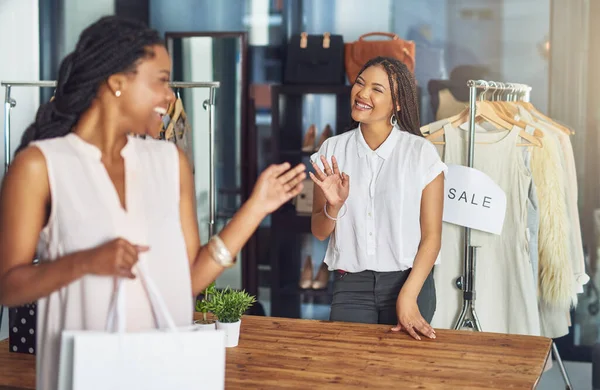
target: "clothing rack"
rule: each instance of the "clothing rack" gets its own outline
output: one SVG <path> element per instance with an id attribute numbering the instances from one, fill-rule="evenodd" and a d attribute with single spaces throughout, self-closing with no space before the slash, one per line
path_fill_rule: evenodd
<path id="1" fill-rule="evenodd" d="M 220 82 L 185 82 L 176 81 L 168 83 L 171 88 L 209 88 L 209 98 L 203 102 L 203 107 L 209 114 L 208 124 L 209 130 L 209 236 L 214 235 L 214 230 L 216 209 L 215 161 L 214 142 L 215 138 L 214 119 L 214 110 L 216 89 L 220 87 Z M 13 81 L 4 81 L 0 83 L 1 86 L 5 87 L 5 99 L 4 138 L 5 160 L 5 172 L 7 171 L 11 161 L 11 153 L 10 142 L 11 138 L 10 119 L 10 112 L 12 108 L 16 106 L 16 100 L 11 97 L 11 91 L 12 87 L 56 87 L 56 81 L 52 80 L 47 80 L 43 81 L 27 81 L 23 82 Z"/>
<path id="2" fill-rule="evenodd" d="M 209 88 L 209 97 L 203 103 L 203 107 L 209 114 L 208 122 L 209 132 L 209 237 L 214 235 L 216 208 L 215 164 L 215 140 L 214 117 L 215 95 L 216 89 L 220 87 L 220 82 L 184 82 L 177 81 L 169 83 L 171 88 Z M 11 147 L 10 143 L 11 139 L 10 116 L 11 109 L 15 107 L 17 103 L 15 99 L 11 97 L 11 91 L 13 87 L 24 87 L 51 88 L 56 87 L 56 81 L 52 80 L 46 80 L 42 81 L 27 81 L 23 82 L 15 81 L 4 81 L 0 82 L 1 86 L 5 87 L 4 122 L 4 140 L 5 162 L 5 174 L 11 162 Z M 0 305 L 0 330 L 2 325 L 4 307 Z"/>
<path id="3" fill-rule="evenodd" d="M 468 145 L 467 166 L 473 169 L 474 162 L 476 105 L 477 99 L 477 90 L 485 89 L 478 99 L 483 100 L 487 91 L 490 90 L 501 96 L 493 96 L 492 101 L 520 101 L 529 102 L 531 89 L 529 85 L 480 80 L 470 80 L 466 83 L 469 88 L 469 128 L 467 141 Z M 463 303 L 461 311 L 455 326 L 455 331 L 465 327 L 472 328 L 476 331 L 482 331 L 480 323 L 474 305 L 476 295 L 475 288 L 476 264 L 476 246 L 471 246 L 471 229 L 465 226 L 464 249 L 464 260 L 463 275 L 457 279 L 456 284 L 463 292 Z M 567 390 L 572 390 L 571 383 L 555 343 L 552 342 L 552 351 L 561 372 Z M 466 318 L 469 313 L 472 318 Z"/>

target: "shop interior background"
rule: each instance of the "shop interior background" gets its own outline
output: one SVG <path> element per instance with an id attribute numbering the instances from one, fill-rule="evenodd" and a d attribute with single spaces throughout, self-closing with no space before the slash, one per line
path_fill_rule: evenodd
<path id="1" fill-rule="evenodd" d="M 426 85 L 430 79 L 447 79 L 455 66 L 466 64 L 486 65 L 497 79 L 532 85 L 531 102 L 540 110 L 577 129 L 572 139 L 577 165 L 583 234 L 588 254 L 588 272 L 592 278 L 575 311 L 570 335 L 557 341 L 575 389 L 591 388 L 591 350 L 600 337 L 600 321 L 597 308 L 600 277 L 596 269 L 594 210 L 600 207 L 598 167 L 594 160 L 599 150 L 598 123 L 600 119 L 600 103 L 593 91 L 600 91 L 600 79 L 592 69 L 600 69 L 598 27 L 589 21 L 600 14 L 600 7 L 595 0 L 279 0 L 128 0 L 0 0 L 0 48 L 5 58 L 0 63 L 0 80 L 54 79 L 60 59 L 72 49 L 82 29 L 102 15 L 118 13 L 142 18 L 162 33 L 246 31 L 248 39 L 248 87 L 253 91 L 282 81 L 282 54 L 291 35 L 298 32 L 342 34 L 345 42 L 353 41 L 366 32 L 387 31 L 417 42 L 416 76 L 421 89 L 421 119 L 423 124 L 433 121 Z M 239 186 L 242 167 L 240 123 L 236 121 L 227 137 L 217 134 L 217 185 Z M 18 104 L 12 112 L 12 153 L 40 103 L 51 96 L 52 90 L 40 91 L 34 88 L 14 88 L 12 93 Z M 261 170 L 270 163 L 271 111 L 268 103 L 256 100 L 255 117 L 247 119 L 257 128 L 256 169 Z M 314 123 L 319 130 L 334 121 L 335 98 L 331 96 L 310 95 L 304 98 L 304 130 Z M 206 81 L 214 76 L 213 69 L 202 60 L 210 57 L 209 47 L 191 44 L 188 50 L 183 81 Z M 206 150 L 205 114 L 201 107 L 195 104 L 187 109 L 194 118 L 195 170 L 202 172 L 208 170 L 208 160 L 200 157 Z M 316 296 L 302 297 L 300 311 L 303 318 L 327 319 L 330 307 Z M 207 239 L 208 212 L 207 205 L 208 176 L 197 179 L 198 213 L 203 241 Z M 258 298 L 266 314 L 270 314 L 269 264 L 258 259 Z M 325 253 L 326 244 L 306 235 L 302 256 L 311 255 L 316 272 Z M 218 194 L 221 227 L 241 200 L 241 194 Z M 217 282 L 218 286 L 244 287 L 242 267 L 238 265 L 224 274 Z M 542 388 L 562 388 L 560 375 L 543 377 Z M 223 89 L 239 94 L 238 79 L 221 79 Z M 262 229 L 268 243 L 269 218 Z M 205 92 L 197 91 L 194 100 L 203 101 Z M 2 338 L 6 337 L 6 322 L 2 327 Z"/>

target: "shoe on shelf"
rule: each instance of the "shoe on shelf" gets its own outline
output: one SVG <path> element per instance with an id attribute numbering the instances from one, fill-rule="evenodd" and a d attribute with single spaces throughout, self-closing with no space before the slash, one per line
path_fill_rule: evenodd
<path id="1" fill-rule="evenodd" d="M 315 151 L 318 151 L 326 139 L 330 138 L 333 134 L 332 127 L 328 124 L 327 124 L 324 129 L 319 138 L 319 140 L 317 146 L 315 147 Z"/>
<path id="2" fill-rule="evenodd" d="M 315 278 L 312 283 L 312 288 L 316 290 L 319 290 L 326 289 L 328 285 L 330 277 L 330 272 L 329 272 L 327 264 L 323 262 L 319 268 L 319 269 Z"/>
<path id="3" fill-rule="evenodd" d="M 311 256 L 307 256 L 302 269 L 299 284 L 300 289 L 310 289 L 312 284 L 313 271 L 313 267 L 312 263 Z"/>
<path id="4" fill-rule="evenodd" d="M 303 153 L 304 152 L 311 152 L 315 149 L 314 148 L 316 137 L 316 127 L 313 123 L 309 128 L 304 137 L 302 148 Z"/>

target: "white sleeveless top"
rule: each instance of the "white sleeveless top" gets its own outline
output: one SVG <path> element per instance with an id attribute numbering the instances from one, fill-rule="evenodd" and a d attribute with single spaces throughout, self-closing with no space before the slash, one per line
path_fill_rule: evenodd
<path id="1" fill-rule="evenodd" d="M 38 257 L 42 262 L 51 261 L 70 253 L 93 248 L 116 238 L 121 237 L 135 244 L 148 245 L 151 249 L 139 258 L 145 261 L 150 274 L 164 298 L 177 325 L 187 325 L 193 322 L 193 302 L 190 269 L 180 219 L 179 207 L 180 191 L 179 157 L 175 145 L 165 141 L 130 137 L 121 152 L 125 163 L 126 211 L 122 208 L 117 192 L 101 160 L 101 151 L 73 133 L 66 136 L 32 143 L 42 151 L 46 161 L 51 194 L 51 213 L 48 223 L 41 232 L 38 244 Z M 109 303 L 113 292 L 115 277 L 88 275 L 38 301 L 37 336 L 37 389 L 56 389 L 60 350 L 60 337 L 63 330 L 104 330 Z M 140 281 L 136 280 L 125 280 L 127 312 L 127 330 L 134 331 L 155 327 L 148 302 Z"/>

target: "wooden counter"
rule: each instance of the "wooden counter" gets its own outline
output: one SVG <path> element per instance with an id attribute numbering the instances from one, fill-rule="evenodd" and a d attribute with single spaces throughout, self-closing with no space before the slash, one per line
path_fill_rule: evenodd
<path id="1" fill-rule="evenodd" d="M 533 389 L 538 382 L 551 347 L 551 340 L 546 338 L 460 331 L 437 330 L 437 340 L 416 341 L 403 333 L 392 333 L 389 326 L 247 316 L 243 318 L 239 347 L 227 349 L 226 389 L 289 388 L 311 389 L 333 387 L 344 389 L 380 388 L 389 389 Z M 0 389 L 35 389 L 35 356 L 8 352 L 8 340 L 0 342 Z"/>

